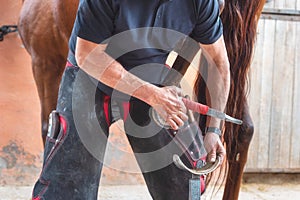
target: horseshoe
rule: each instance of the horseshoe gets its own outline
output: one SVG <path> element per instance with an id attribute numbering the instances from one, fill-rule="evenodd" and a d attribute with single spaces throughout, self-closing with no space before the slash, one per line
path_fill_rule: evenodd
<path id="1" fill-rule="evenodd" d="M 173 157 L 173 161 L 177 167 L 183 170 L 185 170 L 195 175 L 204 175 L 212 172 L 217 169 L 219 165 L 221 162 L 220 157 L 217 156 L 217 158 L 215 162 L 210 162 L 208 163 L 204 166 L 198 169 L 191 169 L 189 168 L 185 165 L 177 154 L 174 154 Z"/>

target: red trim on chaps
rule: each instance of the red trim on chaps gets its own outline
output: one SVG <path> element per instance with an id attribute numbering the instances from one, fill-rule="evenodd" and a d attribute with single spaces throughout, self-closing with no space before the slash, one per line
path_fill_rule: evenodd
<path id="1" fill-rule="evenodd" d="M 67 130 L 67 124 L 66 119 L 62 116 L 60 114 L 59 119 L 63 129 L 63 133 L 65 134 Z"/>
<path id="2" fill-rule="evenodd" d="M 200 185 L 201 191 L 200 190 L 201 194 L 204 193 L 204 192 L 206 188 L 204 187 L 206 187 L 205 182 L 203 174 L 201 177 L 200 175 L 200 183 L 201 187 Z"/>
<path id="3" fill-rule="evenodd" d="M 65 65 L 66 69 L 68 67 L 74 67 L 72 63 L 68 61 L 66 63 L 66 67 Z"/>
<path id="4" fill-rule="evenodd" d="M 103 107 L 106 121 L 109 126 L 112 124 L 110 124 L 111 122 L 110 123 L 109 112 L 109 106 L 110 96 L 104 96 L 104 100 Z"/>
<path id="5" fill-rule="evenodd" d="M 37 197 L 32 198 L 32 200 L 40 200 L 40 197 L 39 196 Z"/>
<path id="6" fill-rule="evenodd" d="M 123 117 L 123 119 L 125 122 L 128 116 L 130 107 L 130 103 L 128 102 L 123 102 L 123 108 L 124 112 Z"/>
<path id="7" fill-rule="evenodd" d="M 172 69 L 170 68 L 172 67 L 167 64 L 165 64 L 165 68 L 166 66 L 168 69 Z"/>

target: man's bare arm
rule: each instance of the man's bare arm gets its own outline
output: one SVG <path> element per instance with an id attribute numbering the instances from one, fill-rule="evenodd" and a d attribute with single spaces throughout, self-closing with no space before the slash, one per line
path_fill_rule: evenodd
<path id="1" fill-rule="evenodd" d="M 208 102 L 211 107 L 220 111 L 224 111 L 228 98 L 230 87 L 230 65 L 228 59 L 227 53 L 223 37 L 221 37 L 214 43 L 209 45 L 205 45 L 201 44 L 202 50 L 208 60 L 209 65 L 208 68 L 208 76 L 206 82 L 208 88 L 206 96 Z M 218 135 L 212 132 L 207 132 L 204 140 L 204 144 L 206 149 L 208 153 L 207 158 L 208 161 L 213 162 L 216 160 L 217 155 L 220 156 L 221 160 L 224 160 L 226 153 L 225 149 Z M 220 120 L 215 118 L 208 118 L 206 126 L 220 128 L 221 124 Z"/>
<path id="2" fill-rule="evenodd" d="M 156 109 L 159 113 L 173 129 L 177 129 L 182 126 L 187 117 L 184 111 L 185 106 L 178 96 L 181 93 L 174 87 L 168 87 L 160 88 L 142 80 L 129 72 L 118 62 L 107 54 L 105 52 L 106 45 L 102 44 L 96 44 L 80 38 L 78 36 L 77 41 L 75 55 L 77 63 L 83 70 L 93 77 L 105 84 L 124 93 L 135 97 L 147 103 Z"/>
<path id="3" fill-rule="evenodd" d="M 229 91 L 230 87 L 230 65 L 228 59 L 227 53 L 223 37 L 221 37 L 214 43 L 209 45 L 205 45 L 201 44 L 201 48 L 209 63 L 208 72 L 208 76 L 206 82 L 208 88 L 207 95 L 208 104 L 213 108 L 222 111 L 224 111 L 228 98 Z M 220 127 L 220 119 L 212 118 L 207 122 L 207 126 L 212 127 Z"/>

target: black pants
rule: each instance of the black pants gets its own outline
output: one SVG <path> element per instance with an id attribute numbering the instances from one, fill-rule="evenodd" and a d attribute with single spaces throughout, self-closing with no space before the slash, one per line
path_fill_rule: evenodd
<path id="1" fill-rule="evenodd" d="M 109 131 L 109 127 L 113 120 L 111 108 L 112 102 L 117 105 L 120 111 L 120 115 L 124 121 L 124 126 L 127 137 L 134 152 L 150 193 L 153 199 L 162 200 L 184 200 L 188 199 L 188 184 L 191 174 L 177 168 L 172 161 L 172 157 L 174 153 L 182 155 L 182 152 L 173 141 L 167 130 L 163 129 L 156 125 L 149 115 L 150 106 L 136 99 L 131 99 L 127 102 L 112 98 L 104 94 L 101 90 L 97 89 L 97 82 L 77 67 L 67 67 L 64 73 L 60 87 L 57 108 L 60 116 L 61 126 L 60 132 L 57 140 L 47 137 L 45 148 L 43 169 L 40 176 L 33 189 L 33 199 L 57 200 L 62 199 L 94 200 L 97 199 L 97 195 L 105 150 Z"/>

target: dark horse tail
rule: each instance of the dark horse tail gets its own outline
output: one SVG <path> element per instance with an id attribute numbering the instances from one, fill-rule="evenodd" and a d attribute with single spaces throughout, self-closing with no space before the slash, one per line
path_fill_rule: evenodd
<path id="1" fill-rule="evenodd" d="M 228 0 L 228 2 L 225 1 L 225 7 L 221 15 L 222 20 L 224 27 L 224 36 L 230 64 L 231 78 L 231 83 L 228 101 L 226 108 L 226 113 L 239 119 L 243 119 L 243 112 L 247 103 L 247 94 L 249 90 L 249 86 L 247 77 L 254 51 L 254 44 L 256 39 L 256 35 L 258 20 L 265 2 L 265 0 Z M 229 163 L 233 159 L 235 159 L 237 141 L 241 126 L 227 123 L 225 127 L 224 142 L 225 140 L 227 151 L 227 160 Z M 195 92 L 199 102 L 206 104 L 205 96 L 206 86 L 203 78 L 199 75 L 195 83 Z M 201 74 L 205 76 L 205 72 L 207 67 L 207 62 L 204 56 L 201 56 L 200 65 Z M 204 130 L 205 122 L 205 117 L 201 117 L 199 123 L 202 130 Z"/>

